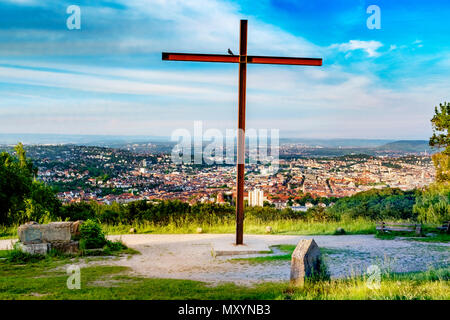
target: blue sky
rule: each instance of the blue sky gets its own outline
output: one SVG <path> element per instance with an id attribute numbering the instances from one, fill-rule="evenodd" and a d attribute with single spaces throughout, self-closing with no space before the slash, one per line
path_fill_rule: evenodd
<path id="1" fill-rule="evenodd" d="M 450 2 L 442 0 L 417 1 L 413 0 L 379 1 L 336 0 L 332 1 L 314 0 L 207 1 L 119 0 L 111 1 L 3 0 L 0 5 L 0 133 L 39 133 L 137 135 L 170 136 L 175 129 L 184 128 L 193 131 L 193 121 L 203 121 L 203 128 L 233 129 L 237 124 L 237 65 L 161 61 L 161 51 L 213 53 L 226 53 L 228 48 L 238 53 L 239 19 L 249 19 L 249 54 L 261 55 L 323 57 L 323 67 L 248 65 L 247 128 L 280 129 L 280 137 L 352 138 L 425 139 L 431 135 L 430 121 L 436 104 L 450 100 L 450 23 Z M 81 30 L 68 30 L 66 25 L 68 5 L 78 5 L 81 9 Z M 368 30 L 366 8 L 371 5 L 379 5 L 381 12 L 381 29 Z"/>

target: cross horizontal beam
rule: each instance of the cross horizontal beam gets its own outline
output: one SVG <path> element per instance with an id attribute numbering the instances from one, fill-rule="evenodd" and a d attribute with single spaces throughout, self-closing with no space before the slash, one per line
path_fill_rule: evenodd
<path id="1" fill-rule="evenodd" d="M 240 63 L 267 64 L 292 65 L 297 65 L 322 66 L 322 59 L 318 58 L 310 58 L 288 57 L 259 56 L 247 56 L 231 55 L 209 54 L 201 54 L 179 53 L 174 53 L 162 52 L 162 60 L 179 61 L 208 62 Z"/>

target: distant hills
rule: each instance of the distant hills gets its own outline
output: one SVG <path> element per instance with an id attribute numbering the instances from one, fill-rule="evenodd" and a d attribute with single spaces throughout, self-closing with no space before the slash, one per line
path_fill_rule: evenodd
<path id="1" fill-rule="evenodd" d="M 381 151 L 393 151 L 411 153 L 417 153 L 422 152 L 433 153 L 437 151 L 436 149 L 432 149 L 429 145 L 427 140 L 400 140 L 398 141 L 390 142 L 376 148 Z"/>
<path id="2" fill-rule="evenodd" d="M 170 141 L 170 137 L 146 136 L 124 136 L 102 135 L 81 135 L 59 134 L 0 134 L 0 144 L 7 145 L 17 144 L 19 141 L 26 145 L 49 144 L 75 144 L 91 146 L 113 146 L 134 143 L 165 142 Z"/>
<path id="3" fill-rule="evenodd" d="M 289 143 L 301 143 L 310 146 L 318 146 L 326 148 L 373 148 L 381 146 L 396 140 L 382 139 L 336 139 L 338 138 L 330 139 L 324 139 L 302 138 L 280 138 L 280 144 Z"/>
<path id="4" fill-rule="evenodd" d="M 324 139 L 302 138 L 280 138 L 280 145 L 291 144 L 300 144 L 314 149 L 310 151 L 304 151 L 308 154 L 319 156 L 353 154 L 361 153 L 375 155 L 382 153 L 433 153 L 438 150 L 430 148 L 427 140 L 403 140 L 373 139 Z M 73 144 L 91 146 L 100 146 L 117 148 L 128 147 L 134 144 L 142 144 L 153 143 L 158 145 L 172 146 L 178 142 L 170 141 L 170 137 L 148 136 L 123 136 L 101 135 L 75 135 L 53 134 L 0 134 L 0 145 L 14 145 L 21 142 L 27 145 Z"/>

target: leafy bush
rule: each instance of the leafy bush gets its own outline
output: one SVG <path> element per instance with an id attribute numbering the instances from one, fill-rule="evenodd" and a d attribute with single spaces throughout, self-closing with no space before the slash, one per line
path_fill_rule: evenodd
<path id="1" fill-rule="evenodd" d="M 450 183 L 435 183 L 437 184 L 430 185 L 427 189 L 423 191 L 421 195 L 417 197 L 417 201 L 414 206 L 413 210 L 418 216 L 418 220 L 423 223 L 442 223 L 450 220 Z"/>
<path id="2" fill-rule="evenodd" d="M 306 213 L 307 218 L 311 221 L 318 222 L 326 222 L 331 220 L 335 220 L 335 217 L 324 208 L 322 207 L 312 207 L 314 208 L 309 208 Z"/>
<path id="3" fill-rule="evenodd" d="M 85 249 L 91 249 L 102 248 L 107 242 L 107 241 L 103 232 L 100 225 L 96 222 L 92 220 L 87 220 L 81 225 L 80 232 L 80 248 Z"/>
<path id="4" fill-rule="evenodd" d="M 108 248 L 111 252 L 115 252 L 124 250 L 129 249 L 120 241 L 110 241 L 108 240 L 106 244 L 106 248 Z"/>

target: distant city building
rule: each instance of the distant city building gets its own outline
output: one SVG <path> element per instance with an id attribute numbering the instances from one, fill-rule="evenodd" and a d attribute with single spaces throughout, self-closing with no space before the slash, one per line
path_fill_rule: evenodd
<path id="1" fill-rule="evenodd" d="M 144 167 L 142 167 L 141 169 L 140 167 L 140 172 L 141 174 L 145 174 L 148 173 L 148 169 Z"/>
<path id="2" fill-rule="evenodd" d="M 274 168 L 271 164 L 268 168 L 262 167 L 260 171 L 260 173 L 262 176 L 266 176 L 273 175 L 275 172 Z"/>
<path id="3" fill-rule="evenodd" d="M 248 205 L 251 206 L 260 206 L 262 207 L 264 203 L 264 195 L 263 191 L 259 189 L 255 189 L 255 190 L 248 192 Z"/>

